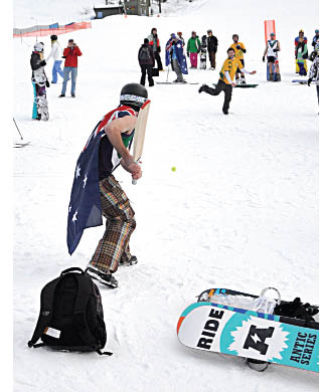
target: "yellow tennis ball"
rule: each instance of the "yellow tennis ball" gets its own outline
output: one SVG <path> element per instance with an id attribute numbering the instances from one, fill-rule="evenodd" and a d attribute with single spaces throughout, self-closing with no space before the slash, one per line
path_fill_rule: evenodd
<path id="1" fill-rule="evenodd" d="M 176 171 L 176 167 L 174 166 L 170 169 L 174 172 Z"/>

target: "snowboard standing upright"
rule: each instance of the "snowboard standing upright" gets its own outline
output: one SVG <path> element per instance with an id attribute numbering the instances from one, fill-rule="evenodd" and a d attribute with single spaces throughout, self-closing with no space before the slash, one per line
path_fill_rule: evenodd
<path id="1" fill-rule="evenodd" d="M 34 119 L 47 121 L 49 119 L 48 106 L 46 91 L 46 87 L 49 87 L 50 85 L 45 72 L 44 69 L 46 62 L 43 58 L 44 46 L 43 42 L 37 42 L 34 46 L 34 50 L 31 55 L 30 63 L 32 71 L 32 81 L 34 93 L 33 106 L 32 118 Z"/>
<path id="2" fill-rule="evenodd" d="M 207 37 L 205 36 L 203 36 L 200 48 L 200 69 L 206 69 L 207 57 Z"/>

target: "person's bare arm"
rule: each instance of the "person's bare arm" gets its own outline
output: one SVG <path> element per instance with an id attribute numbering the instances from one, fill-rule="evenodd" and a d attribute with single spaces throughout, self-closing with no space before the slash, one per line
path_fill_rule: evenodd
<path id="1" fill-rule="evenodd" d="M 109 124 L 105 128 L 105 132 L 109 140 L 121 157 L 122 157 L 121 164 L 125 170 L 131 173 L 134 179 L 139 179 L 141 176 L 141 169 L 139 165 L 135 162 L 133 157 L 123 143 L 121 135 L 123 133 L 132 133 L 134 129 L 136 124 L 137 118 L 133 116 L 127 116 L 120 118 L 116 119 Z"/>
<path id="2" fill-rule="evenodd" d="M 268 44 L 267 44 L 264 52 L 263 57 L 265 57 L 267 53 L 268 49 Z"/>

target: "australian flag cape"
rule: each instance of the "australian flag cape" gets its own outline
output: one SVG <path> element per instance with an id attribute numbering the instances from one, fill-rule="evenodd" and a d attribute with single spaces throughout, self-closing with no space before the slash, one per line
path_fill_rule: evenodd
<path id="1" fill-rule="evenodd" d="M 183 42 L 179 39 L 176 44 L 175 47 L 177 59 L 181 69 L 182 74 L 188 74 L 187 63 L 186 58 L 183 52 Z M 166 66 L 170 65 L 171 59 L 171 53 L 173 44 L 173 40 L 171 37 L 166 44 Z"/>
<path id="2" fill-rule="evenodd" d="M 136 114 L 134 110 L 127 106 L 121 106 L 108 113 L 104 117 L 95 127 L 77 161 L 68 211 L 67 236 L 67 242 L 68 250 L 70 255 L 74 252 L 79 243 L 83 233 L 84 229 L 91 227 L 102 225 L 102 217 L 99 186 L 99 147 L 101 139 L 105 135 L 104 128 L 109 123 L 117 118 L 123 117 L 128 115 L 135 116 Z"/>

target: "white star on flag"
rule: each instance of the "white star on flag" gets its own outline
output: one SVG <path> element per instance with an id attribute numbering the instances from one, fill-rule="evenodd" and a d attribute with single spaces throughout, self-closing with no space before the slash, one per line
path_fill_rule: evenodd
<path id="1" fill-rule="evenodd" d="M 80 175 L 81 169 L 81 168 L 78 164 L 76 168 L 76 172 L 75 175 L 77 179 Z"/>
<path id="2" fill-rule="evenodd" d="M 78 211 L 76 211 L 73 216 L 72 219 L 73 223 L 74 222 L 78 220 L 77 217 Z"/>
<path id="3" fill-rule="evenodd" d="M 87 180 L 88 178 L 86 174 L 85 177 L 83 180 L 83 188 L 87 187 L 86 186 Z"/>
<path id="4" fill-rule="evenodd" d="M 69 214 L 70 213 L 72 209 L 72 208 L 71 204 L 68 209 Z"/>

